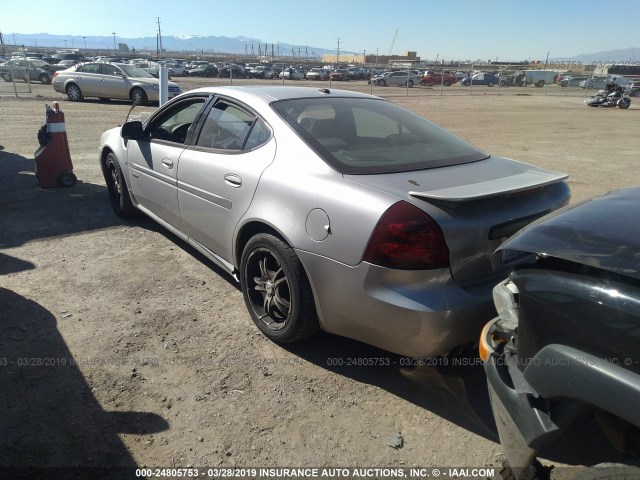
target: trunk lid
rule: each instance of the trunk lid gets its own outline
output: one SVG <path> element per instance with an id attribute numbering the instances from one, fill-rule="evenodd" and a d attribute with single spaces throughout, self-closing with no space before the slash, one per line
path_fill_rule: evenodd
<path id="1" fill-rule="evenodd" d="M 493 252 L 508 238 L 530 222 L 566 204 L 570 196 L 568 187 L 564 181 L 568 175 L 504 158 L 492 157 L 476 162 L 417 171 L 370 175 L 344 175 L 345 179 L 379 190 L 416 205 L 430 215 L 441 227 L 450 252 L 450 265 L 452 276 L 459 285 L 466 286 L 482 283 L 505 275 L 510 267 L 507 257 L 492 257 Z"/>

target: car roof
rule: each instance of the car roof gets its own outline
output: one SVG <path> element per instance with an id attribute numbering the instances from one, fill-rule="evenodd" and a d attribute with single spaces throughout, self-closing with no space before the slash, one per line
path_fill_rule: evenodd
<path id="1" fill-rule="evenodd" d="M 233 86 L 205 87 L 189 91 L 188 93 L 207 93 L 224 95 L 228 95 L 243 101 L 248 102 L 255 101 L 263 103 L 269 103 L 282 100 L 304 98 L 318 98 L 330 96 L 333 98 L 337 97 L 346 98 L 365 98 L 380 99 L 369 94 L 337 89 L 306 87 L 268 86 Z"/>
<path id="2" fill-rule="evenodd" d="M 640 202 L 640 187 L 631 187 L 617 190 L 556 211 L 529 225 L 504 243 L 498 250 L 513 250 L 549 256 L 605 270 L 640 280 L 640 210 L 636 207 Z"/>

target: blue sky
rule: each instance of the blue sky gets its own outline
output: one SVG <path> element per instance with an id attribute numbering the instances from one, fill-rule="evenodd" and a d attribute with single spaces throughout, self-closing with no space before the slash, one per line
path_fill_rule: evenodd
<path id="1" fill-rule="evenodd" d="M 12 33 L 45 33 L 66 35 L 109 36 L 115 31 L 119 39 L 156 36 L 156 17 L 160 16 L 163 35 L 187 35 L 245 36 L 271 43 L 281 42 L 296 45 L 335 49 L 340 38 L 340 50 L 387 54 L 397 29 L 399 34 L 392 53 L 400 54 L 410 49 L 423 58 L 496 60 L 545 59 L 548 50 L 552 58 L 640 46 L 640 0 L 618 0 L 611 2 L 600 0 L 369 0 L 235 0 L 154 0 L 108 0 L 93 8 L 91 2 L 71 3 L 66 7 L 50 0 L 28 0 L 28 10 L 3 5 L 0 17 L 0 30 L 9 40 Z"/>

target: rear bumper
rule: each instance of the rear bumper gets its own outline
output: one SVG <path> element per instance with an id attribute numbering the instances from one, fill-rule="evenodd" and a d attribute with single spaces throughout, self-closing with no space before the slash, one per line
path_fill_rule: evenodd
<path id="1" fill-rule="evenodd" d="M 477 341 L 482 326 L 495 315 L 491 293 L 494 282 L 467 289 L 460 288 L 452 279 L 448 269 L 425 271 L 413 271 L 384 268 L 363 262 L 353 267 L 305 251 L 296 251 L 310 277 L 321 326 L 326 331 L 358 340 L 398 354 L 413 357 L 430 357 L 445 353 L 457 346 Z"/>

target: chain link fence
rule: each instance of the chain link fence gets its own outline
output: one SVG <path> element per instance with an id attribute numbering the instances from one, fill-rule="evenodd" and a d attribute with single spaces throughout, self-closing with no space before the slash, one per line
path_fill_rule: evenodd
<path id="1" fill-rule="evenodd" d="M 0 66 L 0 95 L 13 95 L 18 98 L 22 94 L 28 94 L 32 93 L 31 82 L 31 72 L 30 61 L 24 56 L 18 56 L 14 55 Z"/>

